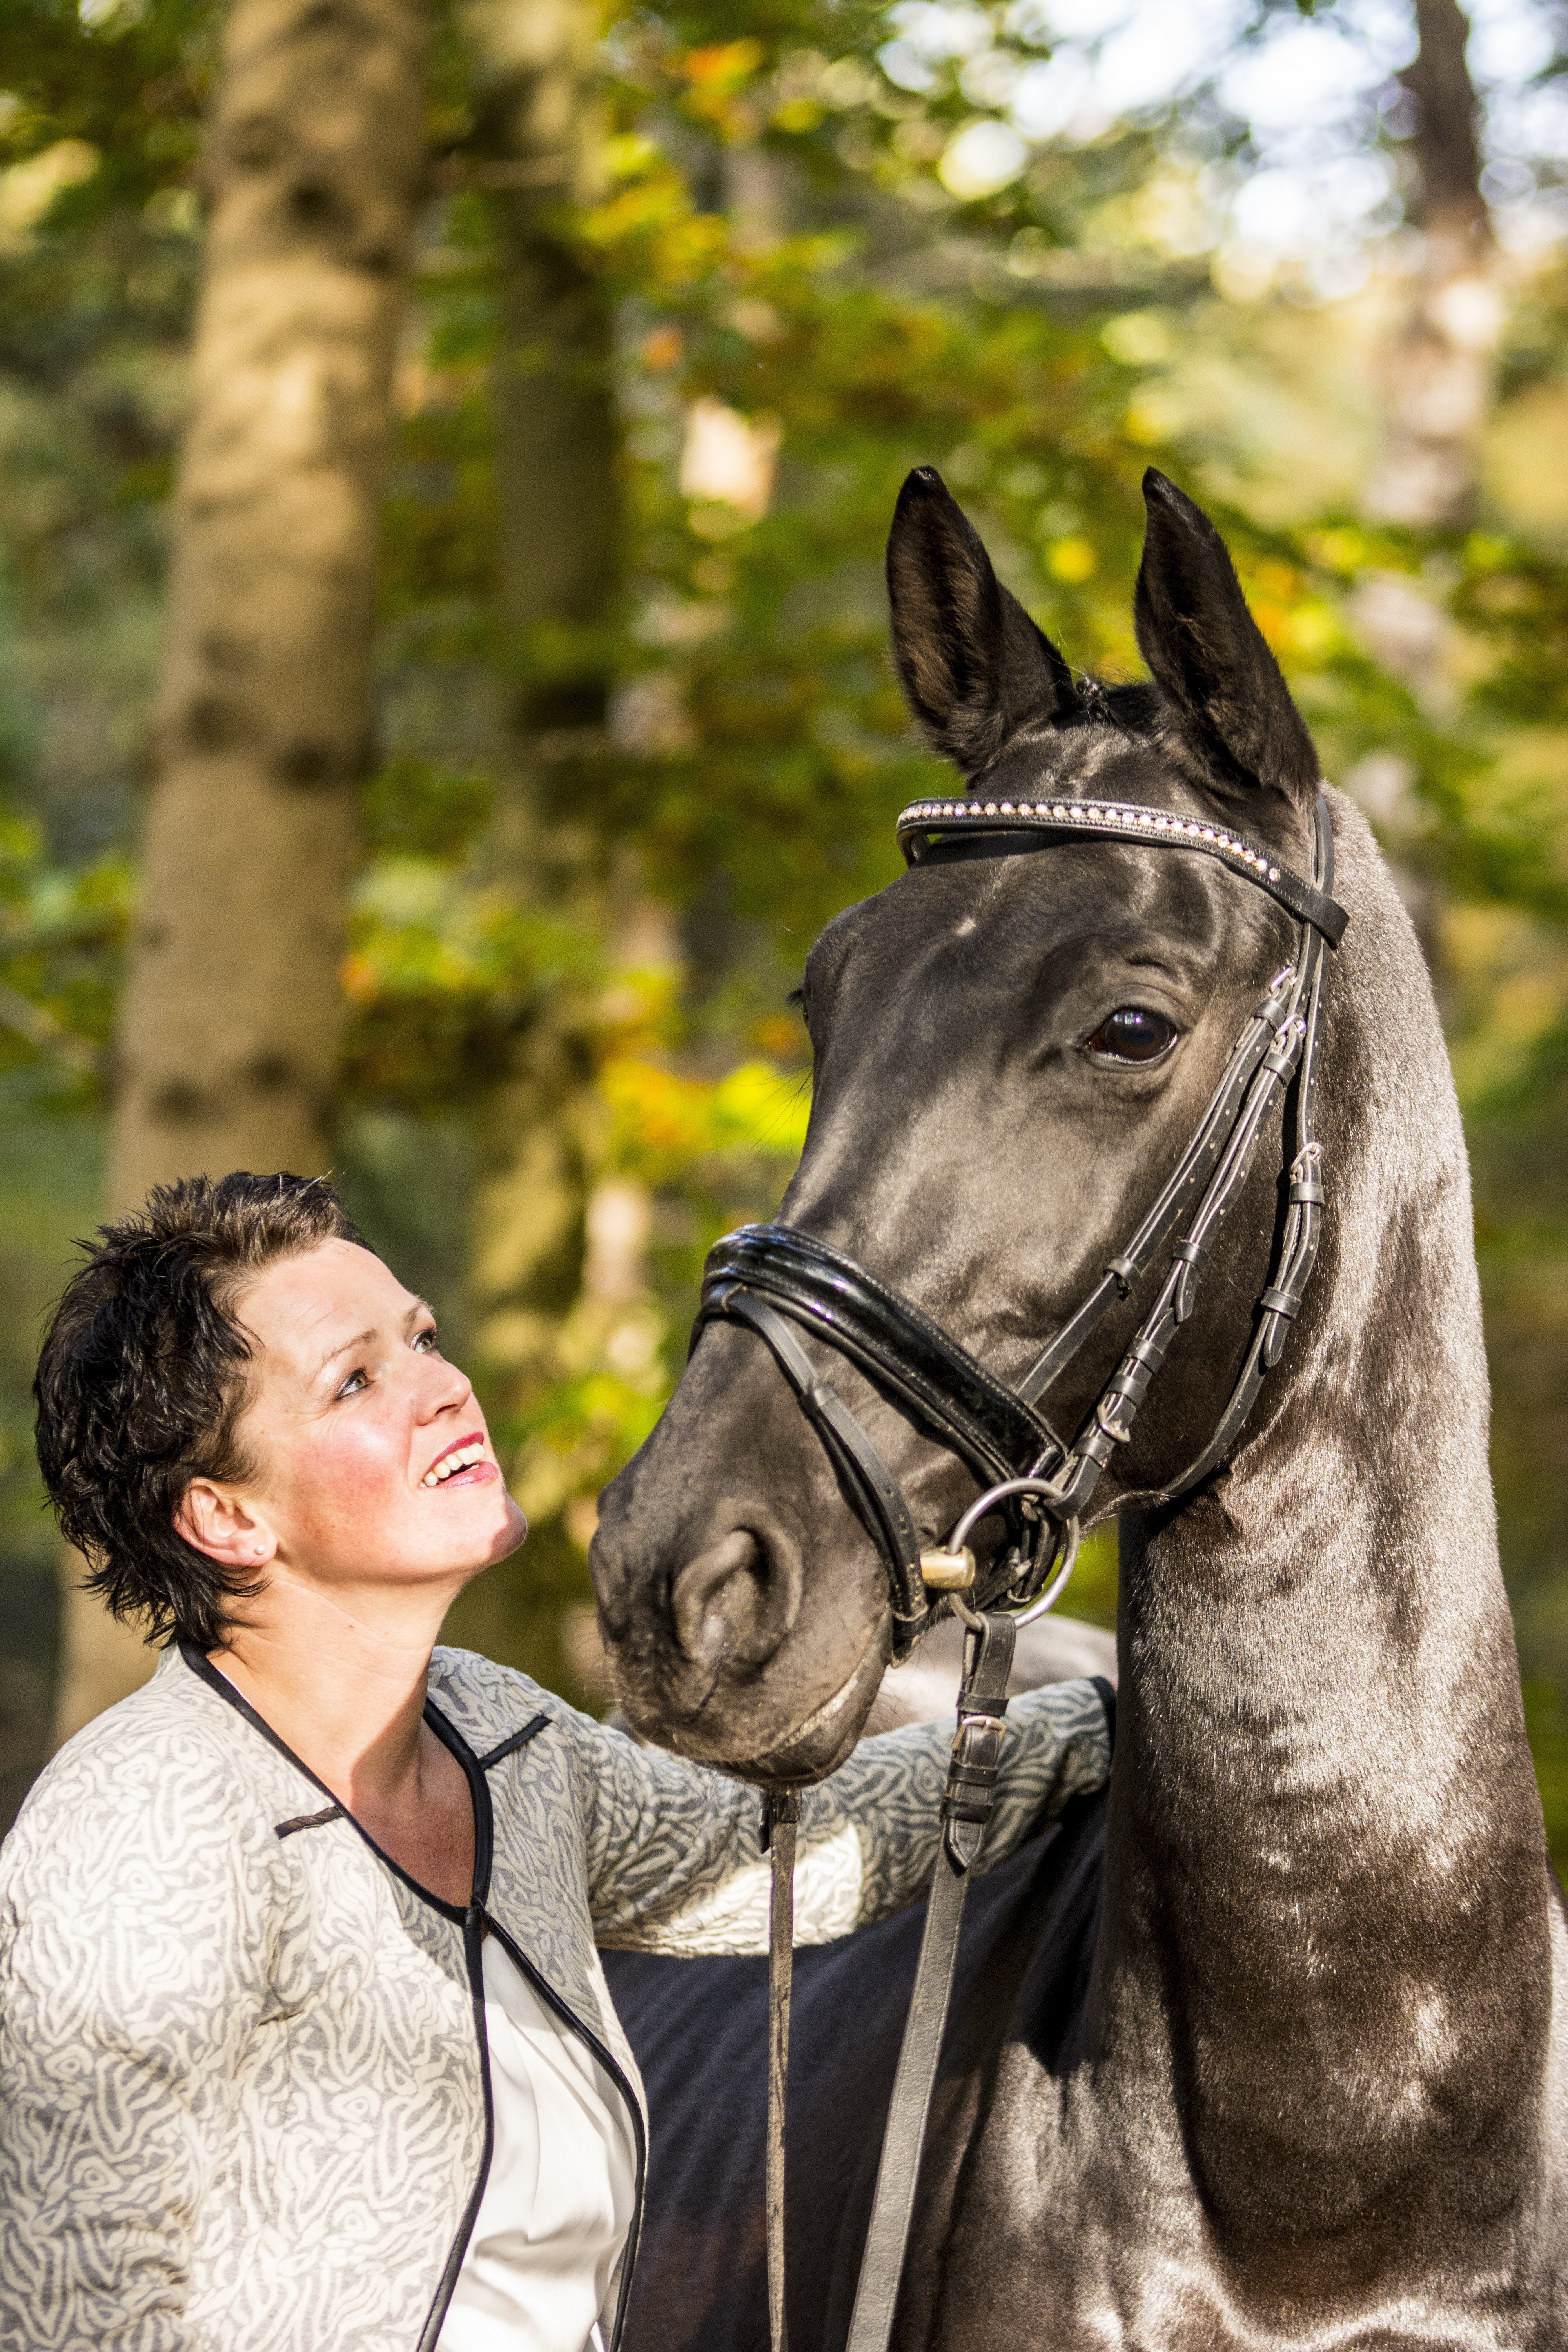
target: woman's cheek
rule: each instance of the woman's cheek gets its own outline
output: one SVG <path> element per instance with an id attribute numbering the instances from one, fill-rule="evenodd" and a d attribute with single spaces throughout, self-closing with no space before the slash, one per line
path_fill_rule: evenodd
<path id="1" fill-rule="evenodd" d="M 307 1518 L 317 1526 L 347 1525 L 363 1532 L 368 1522 L 384 1520 L 407 1500 L 406 1438 L 393 1441 L 386 1433 L 362 1426 L 327 1435 L 300 1462 L 297 1491 Z"/>

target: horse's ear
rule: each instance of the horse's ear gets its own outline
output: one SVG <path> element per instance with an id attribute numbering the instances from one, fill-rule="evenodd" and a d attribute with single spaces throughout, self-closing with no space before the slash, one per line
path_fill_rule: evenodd
<path id="1" fill-rule="evenodd" d="M 895 657 L 908 699 L 929 740 L 970 776 L 981 772 L 1024 726 L 1059 719 L 1077 703 L 1068 666 L 997 578 L 981 540 L 933 468 L 918 467 L 908 476 L 900 492 L 888 543 L 887 570 Z"/>
<path id="2" fill-rule="evenodd" d="M 1143 477 L 1147 530 L 1133 605 L 1138 645 L 1181 731 L 1223 785 L 1255 791 L 1260 784 L 1306 804 L 1316 795 L 1321 772 L 1312 740 L 1247 604 L 1227 550 L 1207 516 L 1163 475 L 1151 467 Z"/>

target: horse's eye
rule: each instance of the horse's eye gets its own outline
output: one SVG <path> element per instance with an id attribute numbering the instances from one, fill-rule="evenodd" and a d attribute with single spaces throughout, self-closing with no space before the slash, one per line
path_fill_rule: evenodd
<path id="1" fill-rule="evenodd" d="M 1116 1009 L 1088 1041 L 1086 1050 L 1097 1057 L 1126 1064 L 1149 1064 L 1163 1056 L 1175 1043 L 1178 1033 L 1173 1024 L 1161 1014 L 1142 1008 L 1126 1006 Z"/>

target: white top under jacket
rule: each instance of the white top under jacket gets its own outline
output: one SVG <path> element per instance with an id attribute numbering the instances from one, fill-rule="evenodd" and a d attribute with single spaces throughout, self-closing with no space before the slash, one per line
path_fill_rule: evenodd
<path id="1" fill-rule="evenodd" d="M 150 1683 L 69 1740 L 35 1784 L 0 1854 L 0 2341 L 8 2352 L 435 2352 L 486 2185 L 485 2074 L 477 2020 L 486 1930 L 521 1961 L 626 2101 L 636 2139 L 638 2211 L 646 2158 L 646 2109 L 634 2060 L 612 2006 L 595 1944 L 682 1954 L 766 1949 L 768 1887 L 755 1790 L 626 1739 L 514 1672 L 468 1653 L 438 1648 L 430 1664 L 428 1720 L 465 1765 L 476 1809 L 476 1896 L 460 1909 L 415 1887 L 196 1651 L 171 1646 Z M 796 1895 L 799 1939 L 820 1943 L 918 1898 L 933 1868 L 950 1730 L 926 1723 L 867 1740 L 805 1803 Z M 1073 1794 L 1100 1786 L 1110 1767 L 1106 1717 L 1094 1685 L 1073 1682 L 1013 1701 L 987 1855 L 997 1861 Z M 599 2313 L 607 2352 L 616 2352 L 637 2233 L 636 2214 Z"/>
<path id="2" fill-rule="evenodd" d="M 483 1947 L 484 2002 L 493 2109 L 493 2149 L 484 2193 L 439 2338 L 439 2352 L 586 2352 L 636 2207 L 636 2141 L 626 2099 L 588 2047 L 550 2010 L 492 1935 Z"/>

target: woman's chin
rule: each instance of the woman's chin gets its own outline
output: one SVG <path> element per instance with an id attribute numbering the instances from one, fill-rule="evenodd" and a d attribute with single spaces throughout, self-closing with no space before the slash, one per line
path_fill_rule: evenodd
<path id="1" fill-rule="evenodd" d="M 462 1549 L 468 1578 L 476 1577 L 516 1554 L 526 1541 L 531 1529 L 524 1513 L 502 1486 L 497 1486 L 484 1497 L 490 1508 L 474 1515 L 479 1523 L 465 1528 Z"/>
<path id="2" fill-rule="evenodd" d="M 493 1565 L 515 1554 L 526 1541 L 530 1531 L 529 1522 L 521 1509 L 503 1487 L 500 1491 L 506 1506 L 503 1524 L 498 1532 L 494 1548 L 488 1556 L 485 1565 Z"/>

